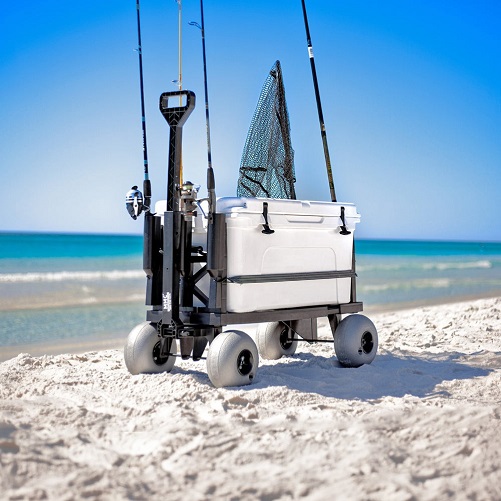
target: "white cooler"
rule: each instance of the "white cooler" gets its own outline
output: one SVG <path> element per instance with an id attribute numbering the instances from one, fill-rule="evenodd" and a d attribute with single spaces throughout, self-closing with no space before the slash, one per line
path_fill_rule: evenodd
<path id="1" fill-rule="evenodd" d="M 349 303 L 351 290 L 351 277 L 333 278 L 336 274 L 347 275 L 352 269 L 353 233 L 360 217 L 354 204 L 310 201 L 231 197 L 218 199 L 216 212 L 226 214 L 227 240 L 227 312 L 244 312 L 318 305 Z M 262 233 L 264 223 L 263 202 L 268 204 L 268 225 L 275 233 L 267 234 Z M 352 233 L 344 236 L 340 233 L 342 224 L 341 211 L 344 206 L 345 226 Z M 320 272 L 331 277 L 306 279 L 309 274 Z"/>

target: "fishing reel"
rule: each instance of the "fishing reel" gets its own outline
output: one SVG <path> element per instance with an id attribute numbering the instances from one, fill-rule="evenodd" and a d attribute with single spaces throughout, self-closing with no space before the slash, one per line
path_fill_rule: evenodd
<path id="1" fill-rule="evenodd" d="M 180 186 L 180 206 L 181 212 L 183 212 L 187 220 L 191 220 L 192 217 L 196 216 L 196 211 L 198 207 L 197 200 L 197 194 L 200 188 L 200 185 L 194 185 L 191 181 L 187 181 Z"/>
<path id="2" fill-rule="evenodd" d="M 135 221 L 139 215 L 140 215 L 145 208 L 143 194 L 139 191 L 137 186 L 133 186 L 126 194 L 126 207 L 129 214 Z"/>

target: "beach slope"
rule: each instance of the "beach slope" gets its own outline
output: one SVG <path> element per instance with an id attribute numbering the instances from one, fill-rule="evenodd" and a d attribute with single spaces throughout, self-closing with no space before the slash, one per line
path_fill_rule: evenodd
<path id="1" fill-rule="evenodd" d="M 120 349 L 40 357 L 23 354 L 0 364 L 0 489 L 3 499 L 167 499 L 171 500 L 234 499 L 373 499 L 378 500 L 501 499 L 501 298 L 495 298 L 370 315 L 380 334 L 380 352 L 372 364 L 356 369 L 341 368 L 334 357 L 332 344 L 300 345 L 295 357 L 273 361 L 262 361 L 254 384 L 243 388 L 217 389 L 211 386 L 203 362 L 178 361 L 171 374 L 132 376 L 126 371 Z M 325 322 L 319 332 L 326 340 L 330 335 Z"/>

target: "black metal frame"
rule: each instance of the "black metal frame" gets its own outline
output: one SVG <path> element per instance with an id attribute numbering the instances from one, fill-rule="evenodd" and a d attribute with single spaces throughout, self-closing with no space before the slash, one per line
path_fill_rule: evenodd
<path id="1" fill-rule="evenodd" d="M 190 91 L 177 91 L 162 94 L 160 98 L 160 110 L 170 127 L 167 197 L 167 210 L 163 215 L 163 228 L 160 216 L 149 212 L 145 213 L 143 267 L 147 277 L 146 304 L 152 307 L 147 313 L 147 320 L 156 324 L 162 340 L 160 356 L 168 354 L 172 338 L 181 339 L 181 355 L 185 357 L 193 351 L 193 359 L 200 359 L 206 342 L 199 344 L 187 342 L 187 338 L 200 338 L 219 334 L 225 325 L 280 321 L 291 327 L 294 332 L 310 342 L 316 342 L 316 328 L 303 321 L 328 316 L 333 333 L 339 321 L 339 315 L 360 312 L 364 306 L 356 300 L 356 281 L 354 244 L 351 270 L 307 274 L 303 273 L 231 277 L 227 277 L 226 215 L 214 213 L 208 220 L 207 237 L 207 250 L 192 247 L 192 211 L 187 211 L 181 200 L 180 166 L 182 142 L 182 127 L 195 106 L 195 94 Z M 258 282 L 321 279 L 351 278 L 351 295 L 349 303 L 257 311 L 242 313 L 228 312 L 226 303 L 228 283 L 254 283 Z M 208 298 L 197 285 L 208 274 L 210 279 L 210 288 Z M 187 100 L 184 106 L 168 107 L 169 99 L 181 96 Z M 202 268 L 194 273 L 194 263 L 203 264 Z M 194 306 L 194 298 L 200 300 L 204 306 Z"/>

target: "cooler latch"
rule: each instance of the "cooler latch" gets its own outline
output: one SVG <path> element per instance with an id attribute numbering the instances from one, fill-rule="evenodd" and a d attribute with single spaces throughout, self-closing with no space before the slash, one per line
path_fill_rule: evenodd
<path id="1" fill-rule="evenodd" d="M 269 227 L 268 218 L 268 202 L 263 202 L 263 215 L 265 222 L 263 225 L 263 228 L 262 233 L 265 234 L 272 234 L 275 232 Z"/>
<path id="2" fill-rule="evenodd" d="M 342 223 L 342 224 L 340 227 L 340 234 L 343 235 L 347 235 L 351 234 L 351 232 L 347 230 L 346 226 L 345 215 L 345 207 L 343 206 L 341 206 L 341 211 L 340 216 Z"/>

